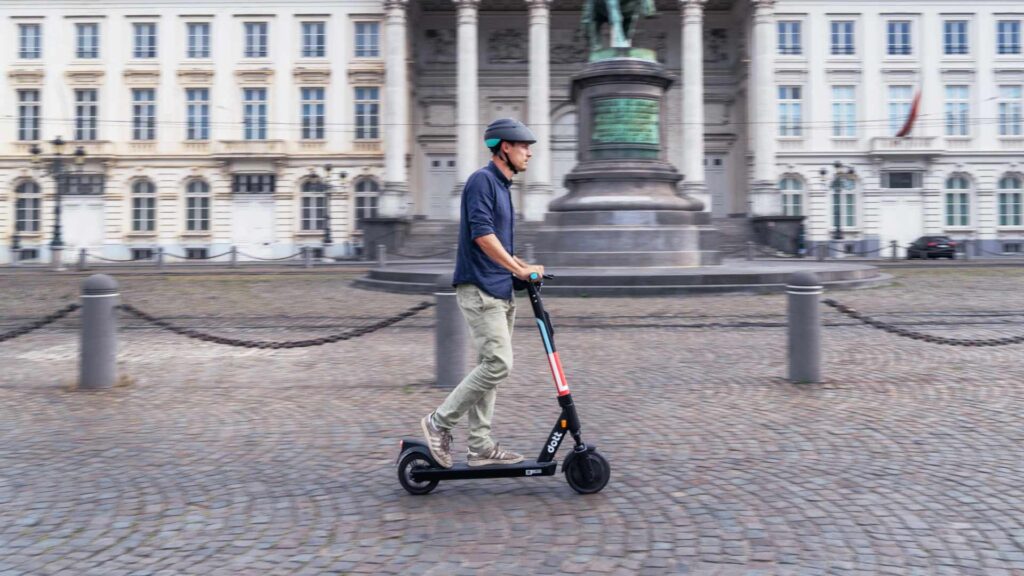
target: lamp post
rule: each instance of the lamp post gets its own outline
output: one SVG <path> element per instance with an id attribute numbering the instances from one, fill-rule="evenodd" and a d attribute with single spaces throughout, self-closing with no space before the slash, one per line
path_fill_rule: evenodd
<path id="1" fill-rule="evenodd" d="M 841 226 L 842 216 L 842 195 L 843 184 L 854 176 L 855 172 L 854 168 L 849 166 L 844 166 L 840 161 L 836 160 L 833 164 L 834 172 L 832 180 L 830 185 L 833 192 L 833 209 L 834 229 L 832 235 L 832 240 L 843 240 L 843 234 Z M 824 180 L 827 174 L 827 170 L 823 168 L 819 172 Z"/>
<path id="2" fill-rule="evenodd" d="M 51 260 L 58 270 L 62 270 L 62 252 L 64 248 L 64 243 L 62 237 L 62 204 L 63 186 L 66 182 L 63 152 L 66 142 L 59 136 L 50 142 L 53 152 L 49 167 L 42 170 L 53 178 L 55 186 L 55 201 L 53 234 L 50 244 Z M 80 171 L 84 164 L 86 153 L 82 146 L 78 146 L 73 154 L 76 167 Z M 41 155 L 43 150 L 35 143 L 30 150 L 33 166 L 39 166 L 42 160 Z"/>

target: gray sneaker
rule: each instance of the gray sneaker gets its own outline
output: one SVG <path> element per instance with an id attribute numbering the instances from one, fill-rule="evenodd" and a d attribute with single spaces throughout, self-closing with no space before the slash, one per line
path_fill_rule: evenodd
<path id="1" fill-rule="evenodd" d="M 424 417 L 421 421 L 421 426 L 431 454 L 438 464 L 445 468 L 451 468 L 453 464 L 452 460 L 451 449 L 452 436 L 450 431 L 436 426 L 432 420 L 433 412 Z"/>
<path id="2" fill-rule="evenodd" d="M 497 464 L 514 464 L 522 462 L 524 458 L 523 456 L 514 452 L 502 449 L 499 444 L 495 444 L 493 447 L 478 454 L 471 449 L 467 453 L 467 464 L 470 466 L 481 466 Z"/>

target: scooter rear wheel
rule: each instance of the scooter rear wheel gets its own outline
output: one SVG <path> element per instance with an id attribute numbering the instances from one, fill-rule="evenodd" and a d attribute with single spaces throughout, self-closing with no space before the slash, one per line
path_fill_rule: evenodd
<path id="1" fill-rule="evenodd" d="M 423 495 L 432 491 L 438 484 L 437 480 L 421 482 L 414 481 L 412 477 L 412 471 L 416 468 L 429 468 L 434 464 L 425 456 L 418 452 L 411 452 L 401 459 L 398 468 L 398 478 L 403 488 L 411 494 L 416 495 Z"/>
<path id="2" fill-rule="evenodd" d="M 567 481 L 574 490 L 581 494 L 591 494 L 596 493 L 603 489 L 610 479 L 610 466 L 606 459 L 597 452 L 592 450 L 570 455 L 563 464 L 563 471 Z"/>

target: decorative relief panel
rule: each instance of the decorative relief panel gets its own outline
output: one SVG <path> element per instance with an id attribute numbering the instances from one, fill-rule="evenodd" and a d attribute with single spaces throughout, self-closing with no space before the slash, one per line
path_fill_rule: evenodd
<path id="1" fill-rule="evenodd" d="M 212 83 L 214 77 L 214 73 L 213 69 L 191 68 L 187 69 L 179 69 L 177 75 L 180 83 L 188 85 L 207 85 Z"/>
<path id="2" fill-rule="evenodd" d="M 350 84 L 367 85 L 383 84 L 385 80 L 384 74 L 383 63 L 353 63 L 348 72 L 349 80 Z"/>
<path id="3" fill-rule="evenodd" d="M 582 29 L 578 27 L 573 30 L 551 29 L 551 51 L 550 64 L 573 64 L 587 62 L 588 49 Z"/>
<path id="4" fill-rule="evenodd" d="M 123 73 L 126 85 L 133 86 L 153 86 L 159 84 L 160 74 L 159 70 L 148 70 L 126 69 Z"/>
<path id="5" fill-rule="evenodd" d="M 101 81 L 105 74 L 104 70 L 100 69 L 71 69 L 64 72 L 69 84 L 78 86 L 87 85 L 87 86 L 98 85 Z"/>
<path id="6" fill-rule="evenodd" d="M 427 29 L 424 34 L 424 63 L 429 64 L 451 64 L 456 62 L 456 32 L 452 29 Z"/>
<path id="7" fill-rule="evenodd" d="M 329 84 L 331 72 L 329 68 L 316 68 L 296 67 L 293 72 L 293 77 L 297 83 L 305 85 L 325 85 Z"/>
<path id="8" fill-rule="evenodd" d="M 495 64 L 521 64 L 527 62 L 527 44 L 524 31 L 515 29 L 493 30 L 488 40 L 488 48 L 487 52 L 488 62 Z"/>
<path id="9" fill-rule="evenodd" d="M 274 71 L 272 68 L 267 67 L 265 68 L 257 68 L 236 70 L 235 74 L 240 84 L 245 85 L 266 85 L 273 79 Z"/>
<path id="10" fill-rule="evenodd" d="M 425 123 L 429 126 L 450 127 L 455 125 L 455 104 L 447 102 L 430 102 L 425 104 Z"/>
<path id="11" fill-rule="evenodd" d="M 710 65 L 721 65 L 723 66 L 731 64 L 733 60 L 733 56 L 730 50 L 729 39 L 729 30 L 725 28 L 704 28 L 704 50 L 703 59 L 705 64 Z"/>
<path id="12" fill-rule="evenodd" d="M 15 86 L 37 86 L 43 83 L 45 72 L 41 69 L 17 69 L 9 71 L 8 75 L 11 84 Z"/>

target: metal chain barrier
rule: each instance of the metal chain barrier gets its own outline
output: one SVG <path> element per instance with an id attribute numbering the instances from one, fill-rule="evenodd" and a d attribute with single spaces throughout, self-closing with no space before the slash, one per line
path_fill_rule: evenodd
<path id="1" fill-rule="evenodd" d="M 317 338 L 303 340 L 279 342 L 265 341 L 249 341 L 206 334 L 195 330 L 175 326 L 164 320 L 159 319 L 140 310 L 129 304 L 121 304 L 119 308 L 138 318 L 162 328 L 187 337 L 203 341 L 238 347 L 268 349 L 285 349 L 317 346 L 360 337 L 382 329 L 397 323 L 435 305 L 433 302 L 424 301 L 398 314 L 371 325 L 359 328 L 348 332 Z"/>
<path id="2" fill-rule="evenodd" d="M 39 329 L 60 319 L 77 310 L 81 307 L 79 303 L 72 303 L 60 309 L 55 312 L 36 321 L 19 327 L 5 333 L 0 334 L 0 342 L 14 339 Z"/>
<path id="3" fill-rule="evenodd" d="M 881 254 L 882 251 L 891 248 L 886 246 L 881 246 L 877 249 L 862 251 L 855 251 L 847 252 L 841 249 L 828 245 L 829 252 L 832 252 L 847 255 L 861 256 L 865 256 L 873 254 Z"/>
<path id="4" fill-rule="evenodd" d="M 900 336 L 935 344 L 971 347 L 989 347 L 1015 344 L 1024 342 L 1024 336 L 1019 336 L 994 339 L 959 339 L 930 335 L 902 328 L 874 319 L 832 299 L 823 299 L 822 303 L 835 309 L 840 313 L 873 327 Z"/>
<path id="5" fill-rule="evenodd" d="M 303 254 L 302 251 L 296 253 L 285 257 L 275 258 L 264 258 L 252 256 L 243 252 L 239 251 L 236 253 L 240 256 L 242 256 L 256 260 L 263 261 L 279 261 L 286 260 L 294 258 Z"/>
<path id="6" fill-rule="evenodd" d="M 109 262 L 117 262 L 121 263 L 130 262 L 150 262 L 155 258 L 143 259 L 130 258 L 128 259 L 117 259 L 107 258 L 96 255 L 89 254 L 88 257 L 94 259 Z"/>

